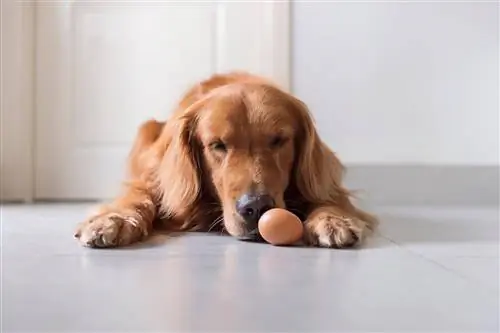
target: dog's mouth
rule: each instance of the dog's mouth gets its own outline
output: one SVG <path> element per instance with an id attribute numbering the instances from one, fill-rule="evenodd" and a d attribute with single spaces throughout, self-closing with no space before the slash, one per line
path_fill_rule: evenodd
<path id="1" fill-rule="evenodd" d="M 259 229 L 255 229 L 251 231 L 246 233 L 243 235 L 238 237 L 238 239 L 241 241 L 252 242 L 264 242 L 264 240 L 262 236 L 260 234 L 258 230 Z"/>

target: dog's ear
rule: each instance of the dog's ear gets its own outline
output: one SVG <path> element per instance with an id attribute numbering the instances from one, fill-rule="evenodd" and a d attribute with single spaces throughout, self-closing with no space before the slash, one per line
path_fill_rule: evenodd
<path id="1" fill-rule="evenodd" d="M 201 148 L 196 140 L 195 133 L 197 122 L 197 114 L 203 103 L 195 103 L 181 114 L 168 121 L 164 133 L 168 137 L 165 141 L 165 151 L 158 172 L 159 183 L 162 190 L 162 203 L 166 213 L 171 216 L 176 215 L 180 215 L 194 205 L 198 199 L 201 193 L 202 179 Z"/>
<path id="2" fill-rule="evenodd" d="M 323 143 L 318 134 L 311 114 L 305 103 L 294 97 L 290 97 L 297 118 L 300 129 L 297 138 L 296 145 L 296 158 L 294 166 L 294 181 L 298 190 L 303 198 L 308 202 L 319 204 L 337 203 L 346 199 L 348 195 L 348 191 L 341 186 L 341 182 L 344 169 L 340 161 L 330 149 Z"/>

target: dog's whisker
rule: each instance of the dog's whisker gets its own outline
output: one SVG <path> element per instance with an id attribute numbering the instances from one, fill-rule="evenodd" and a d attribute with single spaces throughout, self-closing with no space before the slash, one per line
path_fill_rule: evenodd
<path id="1" fill-rule="evenodd" d="M 220 225 L 223 221 L 223 217 L 222 215 L 220 216 L 213 221 L 208 230 L 208 232 L 209 232 L 216 227 Z"/>
<path id="2" fill-rule="evenodd" d="M 209 232 L 218 225 L 218 221 L 213 222 L 210 226 L 209 225 L 208 232 Z"/>

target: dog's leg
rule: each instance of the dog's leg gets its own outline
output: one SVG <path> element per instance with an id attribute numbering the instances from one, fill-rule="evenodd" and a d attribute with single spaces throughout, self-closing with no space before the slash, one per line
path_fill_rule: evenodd
<path id="1" fill-rule="evenodd" d="M 153 222 L 157 214 L 157 204 L 155 200 L 154 187 L 149 176 L 154 165 L 155 156 L 154 150 L 150 149 L 159 136 L 164 124 L 153 120 L 143 124 L 140 128 L 131 151 L 128 166 L 130 179 L 121 195 L 109 204 L 101 206 L 98 212 L 78 226 L 75 235 L 83 245 L 91 247 L 110 247 L 127 245 L 139 241 L 151 231 Z"/>
<path id="2" fill-rule="evenodd" d="M 142 239 L 151 231 L 153 222 L 156 215 L 156 206 L 152 198 L 145 189 L 142 189 L 130 184 L 124 194 L 108 205 L 102 206 L 96 214 L 79 225 L 75 234 L 81 244 L 90 247 L 111 247 L 128 245 Z"/>
<path id="3" fill-rule="evenodd" d="M 361 243 L 362 241 L 374 227 L 376 223 L 376 218 L 366 213 L 356 209 L 345 209 L 335 206 L 321 206 L 312 210 L 305 222 L 305 242 L 310 245 L 322 247 L 343 248 L 353 247 Z"/>

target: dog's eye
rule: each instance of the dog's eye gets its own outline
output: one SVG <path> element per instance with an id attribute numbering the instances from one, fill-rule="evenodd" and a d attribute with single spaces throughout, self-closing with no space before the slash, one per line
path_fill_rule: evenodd
<path id="1" fill-rule="evenodd" d="M 225 144 L 221 141 L 218 141 L 211 143 L 210 146 L 211 149 L 216 151 L 225 152 L 227 151 L 227 148 Z"/>
<path id="2" fill-rule="evenodd" d="M 286 138 L 280 136 L 276 136 L 272 138 L 270 144 L 271 148 L 278 148 L 282 146 L 286 141 Z"/>

